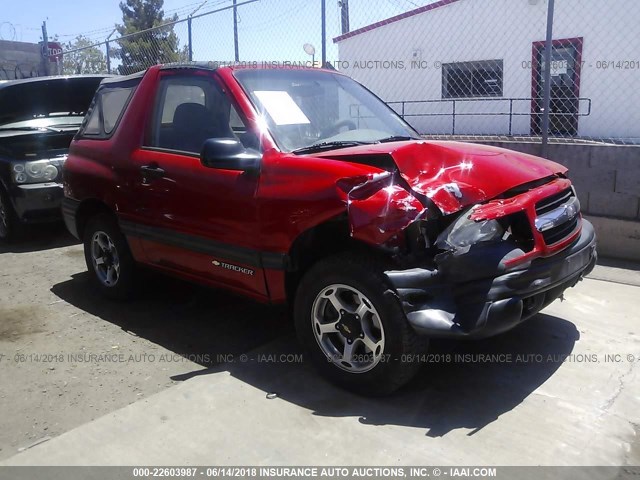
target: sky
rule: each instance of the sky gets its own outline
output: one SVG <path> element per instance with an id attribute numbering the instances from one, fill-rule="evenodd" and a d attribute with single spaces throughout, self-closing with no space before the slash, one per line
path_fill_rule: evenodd
<path id="1" fill-rule="evenodd" d="M 254 3 L 239 7 L 239 46 L 240 60 L 301 61 L 311 59 L 303 50 L 304 43 L 310 43 L 316 47 L 316 60 L 320 60 L 321 48 L 321 0 L 259 0 Z M 30 42 L 39 42 L 42 38 L 41 25 L 46 19 L 48 35 L 51 40 L 56 34 L 61 41 L 66 42 L 81 34 L 97 42 L 104 40 L 122 18 L 118 0 L 0 0 L 0 39 Z M 194 19 L 192 28 L 194 60 L 230 61 L 234 58 L 232 9 Z M 349 0 L 351 30 L 361 27 L 431 2 L 434 0 Z M 338 57 L 338 49 L 331 39 L 340 34 L 340 12 L 337 0 L 326 0 L 327 30 L 327 58 L 335 61 Z M 175 13 L 183 19 L 202 4 L 205 0 L 164 0 L 164 9 L 167 16 Z M 230 6 L 232 0 L 209 0 L 198 9 L 198 14 Z M 174 26 L 182 46 L 187 43 L 187 26 L 185 22 Z"/>

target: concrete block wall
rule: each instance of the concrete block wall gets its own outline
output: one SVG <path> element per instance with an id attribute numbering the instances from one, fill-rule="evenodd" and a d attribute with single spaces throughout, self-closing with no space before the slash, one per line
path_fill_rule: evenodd
<path id="1" fill-rule="evenodd" d="M 583 212 L 589 214 L 634 221 L 640 221 L 640 146 L 595 145 L 573 144 L 549 144 L 549 159 L 566 166 L 569 170 L 568 174 L 576 188 L 580 199 Z M 540 144 L 516 142 L 482 142 L 530 154 L 538 155 L 540 151 Z"/>
<path id="2" fill-rule="evenodd" d="M 43 63 L 39 44 L 2 40 L 0 40 L 0 80 L 11 80 L 15 78 L 17 72 L 20 78 L 45 75 Z"/>

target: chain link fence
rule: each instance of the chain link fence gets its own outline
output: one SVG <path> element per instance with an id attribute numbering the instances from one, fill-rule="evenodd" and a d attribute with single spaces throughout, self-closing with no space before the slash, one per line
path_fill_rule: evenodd
<path id="1" fill-rule="evenodd" d="M 636 144 L 640 142 L 640 127 L 634 119 L 639 106 L 640 72 L 640 26 L 630 18 L 640 18 L 640 3 L 632 0 L 599 1 L 590 0 L 442 0 L 431 2 L 380 22 L 359 26 L 336 39 L 343 70 L 369 87 L 414 125 L 424 135 L 483 137 L 490 136 L 506 139 L 533 140 L 548 135 L 553 139 L 576 142 L 605 142 Z"/>
<path id="2" fill-rule="evenodd" d="M 130 74 L 158 63 L 192 61 L 303 66 L 325 65 L 350 75 L 377 94 L 424 135 L 441 138 L 516 140 L 630 144 L 640 144 L 640 23 L 640 3 L 636 0 L 411 0 L 227 0 L 198 3 L 169 22 L 155 28 L 119 37 L 112 32 L 112 37 L 63 52 L 63 73 L 97 73 Z"/>

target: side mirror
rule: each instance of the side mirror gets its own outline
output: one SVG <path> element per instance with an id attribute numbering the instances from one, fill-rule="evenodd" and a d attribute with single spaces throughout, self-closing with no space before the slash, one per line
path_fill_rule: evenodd
<path id="1" fill-rule="evenodd" d="M 234 138 L 212 138 L 205 141 L 200 156 L 201 162 L 204 166 L 212 168 L 220 169 L 244 171 L 256 171 L 259 167 L 260 161 L 262 157 L 261 153 L 256 150 L 250 149 L 246 149 L 241 142 Z"/>

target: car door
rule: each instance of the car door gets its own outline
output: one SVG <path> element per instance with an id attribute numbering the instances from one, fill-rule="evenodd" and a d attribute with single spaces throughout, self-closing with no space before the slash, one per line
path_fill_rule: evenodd
<path id="1" fill-rule="evenodd" d="M 210 71 L 168 71 L 162 72 L 156 96 L 154 111 L 143 147 L 133 153 L 134 167 L 140 171 L 136 185 L 139 217 L 145 218 L 144 224 L 136 226 L 148 262 L 158 267 L 174 271 L 188 277 L 224 286 L 259 297 L 267 296 L 261 262 L 257 232 L 258 210 L 255 198 L 259 176 L 255 173 L 206 167 L 201 163 L 199 154 L 207 138 L 252 138 L 246 123 L 220 81 Z M 237 135 L 229 124 L 234 124 Z"/>

